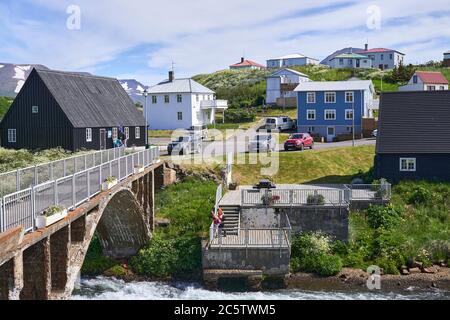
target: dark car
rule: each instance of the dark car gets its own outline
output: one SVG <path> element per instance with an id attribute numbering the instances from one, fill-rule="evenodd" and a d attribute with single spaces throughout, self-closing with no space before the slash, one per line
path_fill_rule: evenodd
<path id="1" fill-rule="evenodd" d="M 309 133 L 297 133 L 292 135 L 291 135 L 288 140 L 284 143 L 284 148 L 286 151 L 293 150 L 303 150 L 306 148 L 314 149 L 314 140 Z"/>
<path id="2" fill-rule="evenodd" d="M 192 153 L 200 153 L 202 148 L 202 140 L 200 136 L 192 135 L 182 136 L 168 145 L 168 154 L 170 155 L 174 154 L 179 155 L 188 155 Z"/>

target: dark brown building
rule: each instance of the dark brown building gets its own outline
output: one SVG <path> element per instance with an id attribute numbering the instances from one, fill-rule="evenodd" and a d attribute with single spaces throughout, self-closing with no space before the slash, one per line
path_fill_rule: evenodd
<path id="1" fill-rule="evenodd" d="M 145 146 L 145 120 L 143 114 L 136 107 L 117 79 L 94 76 L 85 74 L 34 69 L 31 73 L 0 125 L 2 146 L 7 148 L 20 149 L 45 149 L 59 147 L 73 151 L 82 149 L 95 150 L 114 148 L 113 142 L 122 132 L 128 136 L 127 146 Z"/>

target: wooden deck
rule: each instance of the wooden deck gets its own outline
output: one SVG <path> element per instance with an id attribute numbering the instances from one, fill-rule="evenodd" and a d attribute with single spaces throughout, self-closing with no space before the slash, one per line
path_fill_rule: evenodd
<path id="1" fill-rule="evenodd" d="M 263 249 L 268 248 L 290 248 L 289 231 L 280 229 L 275 229 L 271 230 L 240 230 L 238 235 L 234 235 L 224 236 L 220 238 L 216 236 L 210 244 L 210 248 L 234 248 L 238 249 L 245 248 L 259 248 Z"/>

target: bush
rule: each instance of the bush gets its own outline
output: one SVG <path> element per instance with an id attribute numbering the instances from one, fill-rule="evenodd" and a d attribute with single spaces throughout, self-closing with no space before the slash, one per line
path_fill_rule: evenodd
<path id="1" fill-rule="evenodd" d="M 435 240 L 426 246 L 426 249 L 433 262 L 437 263 L 443 261 L 447 262 L 450 258 L 450 241 L 440 240 Z"/>
<path id="2" fill-rule="evenodd" d="M 425 205 L 433 202 L 434 197 L 434 194 L 430 190 L 425 188 L 421 186 L 419 186 L 414 189 L 410 195 L 407 200 L 407 203 L 411 205 Z"/>
<path id="3" fill-rule="evenodd" d="M 225 119 L 227 123 L 237 123 L 250 122 L 254 122 L 256 119 L 256 114 L 253 110 L 247 109 L 228 109 L 225 113 Z"/>
<path id="4" fill-rule="evenodd" d="M 386 206 L 370 206 L 367 212 L 367 217 L 368 225 L 373 229 L 387 229 L 391 228 L 396 224 L 397 224 L 400 218 L 400 213 L 391 205 Z"/>
<path id="5" fill-rule="evenodd" d="M 337 275 L 342 269 L 343 265 L 341 258 L 337 256 L 326 254 L 321 254 L 317 256 L 307 256 L 302 259 L 296 258 L 293 259 L 292 266 L 294 272 L 299 272 L 299 271 L 317 274 L 324 277 Z"/>
<path id="6" fill-rule="evenodd" d="M 315 195 L 308 195 L 307 200 L 307 204 L 310 205 L 324 205 L 325 203 L 325 199 L 323 195 L 319 194 Z"/>

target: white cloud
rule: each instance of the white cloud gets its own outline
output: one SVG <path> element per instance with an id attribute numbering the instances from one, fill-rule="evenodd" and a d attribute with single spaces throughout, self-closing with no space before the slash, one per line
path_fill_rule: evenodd
<path id="1" fill-rule="evenodd" d="M 10 20 L 7 26 L 20 45 L 10 46 L 7 50 L 9 54 L 24 62 L 44 63 L 53 68 L 95 71 L 100 64 L 108 62 L 114 71 L 114 60 L 120 55 L 136 46 L 144 44 L 154 44 L 157 48 L 147 51 L 146 71 L 131 70 L 125 74 L 151 84 L 163 79 L 173 60 L 176 64 L 177 76 L 185 76 L 222 69 L 235 62 L 244 54 L 247 58 L 263 63 L 270 57 L 296 52 L 322 59 L 335 50 L 348 46 L 362 47 L 368 38 L 372 47 L 393 47 L 407 54 L 407 61 L 420 62 L 442 58 L 442 52 L 449 50 L 444 46 L 450 44 L 450 22 L 448 10 L 448 0 L 434 0 L 432 6 L 420 0 L 402 1 L 359 1 L 316 15 L 302 15 L 283 18 L 295 12 L 335 5 L 336 1 L 327 0 L 315 1 L 281 0 L 277 1 L 261 0 L 233 0 L 223 1 L 201 0 L 155 1 L 133 0 L 126 1 L 116 0 L 77 0 L 82 16 L 82 30 L 69 32 L 65 27 L 66 8 L 73 1 L 49 0 L 28 0 L 60 18 L 47 23 L 33 21 L 27 22 Z M 367 17 L 366 9 L 371 4 L 379 5 L 382 15 L 381 29 L 373 31 L 365 28 Z M 404 18 L 398 25 L 386 24 L 396 18 Z M 447 15 L 429 17 L 432 12 L 447 12 Z"/>

